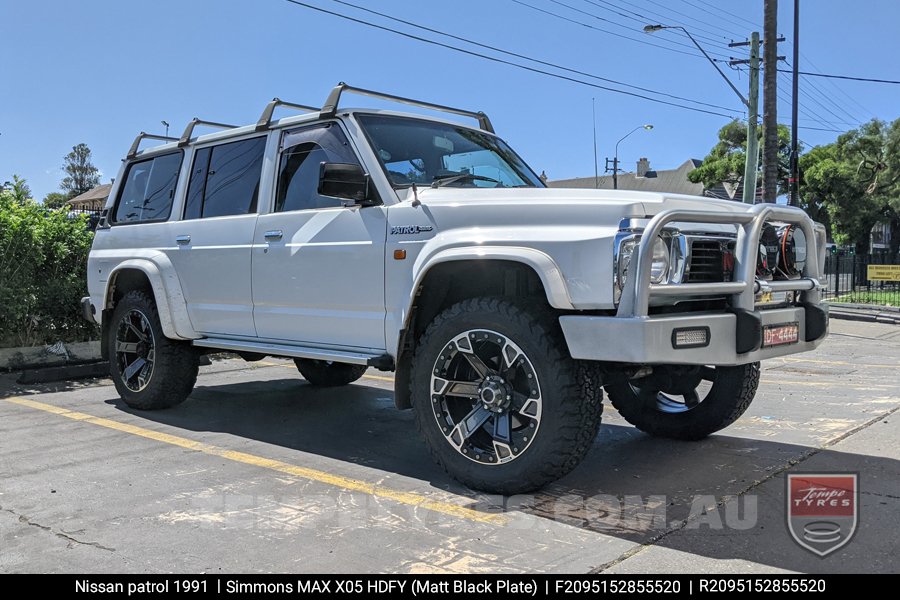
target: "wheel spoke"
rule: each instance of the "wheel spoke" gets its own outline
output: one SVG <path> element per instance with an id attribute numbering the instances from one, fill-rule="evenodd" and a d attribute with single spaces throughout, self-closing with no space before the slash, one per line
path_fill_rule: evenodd
<path id="1" fill-rule="evenodd" d="M 702 379 L 708 381 L 714 381 L 716 377 L 716 369 L 713 367 L 704 366 L 700 368 L 700 374 Z"/>
<path id="2" fill-rule="evenodd" d="M 472 399 L 478 399 L 479 382 L 449 381 L 448 385 L 443 393 L 447 395 Z"/>
<path id="3" fill-rule="evenodd" d="M 131 379 L 136 373 L 142 369 L 147 362 L 144 358 L 139 357 L 133 362 L 125 368 L 123 375 L 126 381 Z"/>
<path id="4" fill-rule="evenodd" d="M 507 413 L 494 414 L 493 429 L 493 437 L 496 442 L 502 443 L 508 445 L 511 443 L 511 415 Z"/>
<path id="5" fill-rule="evenodd" d="M 137 353 L 138 342 L 126 342 L 117 340 L 116 345 L 116 352 L 135 354 Z"/>
<path id="6" fill-rule="evenodd" d="M 481 379 L 486 378 L 491 372 L 491 370 L 476 354 L 467 352 L 461 352 L 460 354 L 464 357 L 469 364 L 476 372 Z"/>
<path id="7" fill-rule="evenodd" d="M 136 327 L 134 324 L 129 321 L 127 323 L 128 328 L 136 335 L 137 335 L 140 341 L 145 342 L 148 340 L 147 335 Z"/>
<path id="8" fill-rule="evenodd" d="M 481 427 L 490 417 L 492 413 L 480 404 L 470 412 L 452 431 L 448 436 L 451 442 L 458 448 Z"/>
<path id="9" fill-rule="evenodd" d="M 690 409 L 696 407 L 700 402 L 700 400 L 696 389 L 695 389 L 683 394 L 683 397 L 685 402 L 685 406 Z"/>

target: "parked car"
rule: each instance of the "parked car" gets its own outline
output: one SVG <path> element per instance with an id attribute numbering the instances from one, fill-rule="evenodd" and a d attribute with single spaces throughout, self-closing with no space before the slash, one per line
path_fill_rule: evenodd
<path id="1" fill-rule="evenodd" d="M 141 151 L 142 141 L 163 137 L 143 134 L 135 139 L 112 189 L 88 261 L 89 296 L 82 301 L 86 316 L 100 323 L 116 389 L 129 406 L 140 409 L 169 409 L 189 397 L 198 373 L 198 354 L 225 349 L 253 360 L 265 355 L 293 358 L 301 375 L 313 386 L 342 386 L 358 380 L 369 367 L 395 372 L 397 408 L 415 410 L 417 424 L 435 460 L 462 483 L 477 489 L 509 494 L 531 491 L 566 474 L 583 459 L 599 431 L 603 388 L 624 418 L 648 434 L 697 440 L 730 425 L 747 409 L 759 385 L 759 360 L 813 350 L 827 334 L 827 308 L 819 302 L 825 231 L 799 209 L 769 204 L 753 205 L 671 194 L 547 188 L 531 168 L 496 134 L 487 115 L 339 84 L 321 108 L 272 100 L 256 123 L 236 128 L 194 119 L 179 138 L 161 138 L 164 144 Z M 380 110 L 340 108 L 339 101 L 349 92 L 445 112 L 447 119 Z M 277 107 L 287 107 L 303 113 L 273 120 Z M 196 137 L 198 126 L 222 129 Z M 475 127 L 452 118 L 473 118 Z"/>

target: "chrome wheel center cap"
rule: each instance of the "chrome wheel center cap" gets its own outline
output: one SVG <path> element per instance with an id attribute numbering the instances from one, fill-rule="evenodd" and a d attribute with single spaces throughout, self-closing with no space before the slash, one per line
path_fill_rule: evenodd
<path id="1" fill-rule="evenodd" d="M 509 407 L 511 399 L 511 393 L 504 379 L 498 376 L 488 376 L 479 387 L 478 395 L 484 406 L 487 410 L 497 413 L 501 413 Z"/>

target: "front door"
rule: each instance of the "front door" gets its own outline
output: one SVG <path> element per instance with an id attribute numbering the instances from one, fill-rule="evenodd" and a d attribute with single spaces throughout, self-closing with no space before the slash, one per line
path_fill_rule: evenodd
<path id="1" fill-rule="evenodd" d="M 361 208 L 335 198 L 321 196 L 317 192 L 321 162 L 360 164 L 339 123 L 331 122 L 287 131 L 282 136 L 274 209 L 257 220 L 252 249 L 252 284 L 255 328 L 260 338 L 291 343 L 376 350 L 385 350 L 384 321 L 384 255 L 386 232 L 386 209 L 381 206 Z"/>

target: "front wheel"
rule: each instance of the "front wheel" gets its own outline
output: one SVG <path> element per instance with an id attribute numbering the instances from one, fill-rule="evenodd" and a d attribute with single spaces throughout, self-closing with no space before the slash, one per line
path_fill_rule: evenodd
<path id="1" fill-rule="evenodd" d="M 164 336 L 154 298 L 139 289 L 128 292 L 119 302 L 114 309 L 108 332 L 108 340 L 110 371 L 115 386 L 122 399 L 129 407 L 144 410 L 153 410 L 173 407 L 184 401 L 191 392 L 196 381 L 199 364 L 197 352 L 188 343 L 169 339 Z"/>
<path id="2" fill-rule="evenodd" d="M 458 303 L 437 316 L 420 339 L 414 355 L 411 382 L 411 394 L 417 424 L 434 459 L 452 476 L 469 487 L 494 493 L 514 494 L 532 491 L 568 473 L 583 459 L 595 437 L 600 423 L 602 392 L 596 367 L 572 360 L 566 352 L 565 342 L 553 317 L 540 310 L 527 310 L 504 298 L 475 298 Z"/>
<path id="3" fill-rule="evenodd" d="M 759 383 L 760 365 L 756 362 L 738 366 L 655 366 L 652 375 L 631 381 L 624 380 L 605 386 L 613 405 L 624 419 L 642 431 L 655 436 L 686 440 L 699 440 L 730 425 L 742 415 L 752 402 Z"/>

